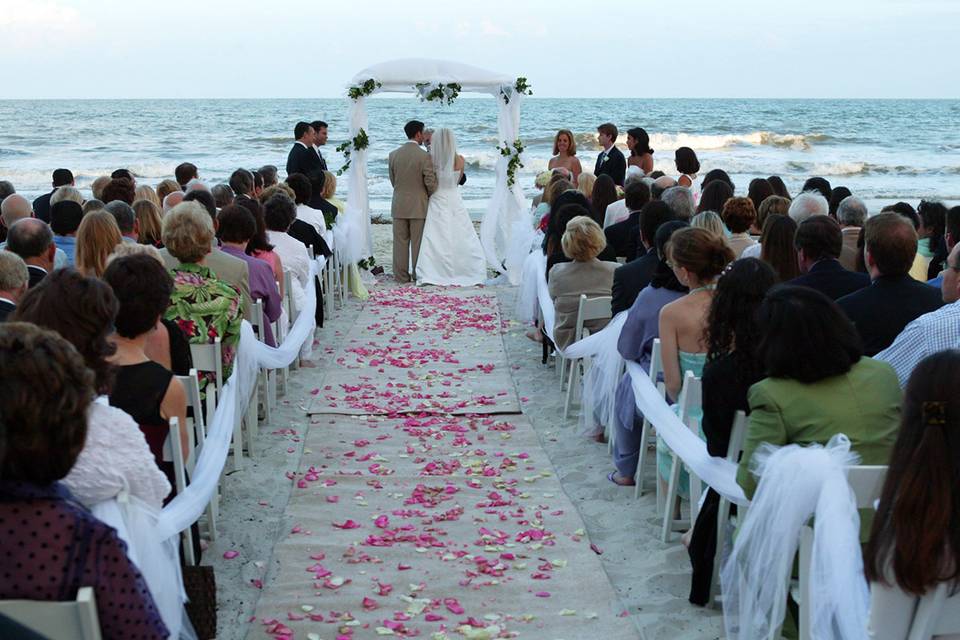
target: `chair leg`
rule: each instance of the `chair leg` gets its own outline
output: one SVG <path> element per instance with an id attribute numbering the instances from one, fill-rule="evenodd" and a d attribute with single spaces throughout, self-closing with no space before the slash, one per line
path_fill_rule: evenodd
<path id="1" fill-rule="evenodd" d="M 568 385 L 565 398 L 564 412 L 563 417 L 564 421 L 568 420 L 569 410 L 573 402 L 573 397 L 576 392 L 575 390 L 579 381 L 579 371 L 580 361 L 577 359 L 570 359 L 570 372 L 568 378 Z"/>
<path id="2" fill-rule="evenodd" d="M 185 563 L 189 566 L 197 566 L 197 561 L 194 552 L 193 527 L 191 526 L 181 533 L 181 537 L 182 549 Z"/>
<path id="3" fill-rule="evenodd" d="M 642 425 L 640 442 L 641 442 L 637 467 L 634 475 L 635 487 L 634 498 L 637 498 L 643 494 L 643 488 L 644 478 L 643 474 L 644 462 L 647 455 L 648 442 L 650 425 L 649 421 L 645 418 Z"/>
<path id="4" fill-rule="evenodd" d="M 671 454 L 672 463 L 670 476 L 667 493 L 665 497 L 662 529 L 661 532 L 661 541 L 665 543 L 669 542 L 673 528 L 674 518 L 674 513 L 677 507 L 679 482 L 680 478 L 681 464 L 679 459 L 675 454 Z"/>

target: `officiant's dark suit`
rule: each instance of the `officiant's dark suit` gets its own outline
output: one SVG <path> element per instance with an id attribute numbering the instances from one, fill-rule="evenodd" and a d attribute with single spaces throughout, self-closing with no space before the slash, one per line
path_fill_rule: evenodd
<path id="1" fill-rule="evenodd" d="M 609 175 L 614 181 L 616 185 L 623 186 L 626 172 L 626 161 L 622 152 L 614 145 L 607 151 L 602 151 L 598 156 L 595 166 L 594 174 L 598 177 L 601 175 Z"/>
<path id="2" fill-rule="evenodd" d="M 308 123 L 300 122 L 295 127 L 295 135 L 296 141 L 289 152 L 286 166 L 287 176 L 298 173 L 307 177 L 310 181 L 315 197 L 320 197 L 324 181 L 325 164 L 312 145 L 313 135 L 313 129 Z"/>

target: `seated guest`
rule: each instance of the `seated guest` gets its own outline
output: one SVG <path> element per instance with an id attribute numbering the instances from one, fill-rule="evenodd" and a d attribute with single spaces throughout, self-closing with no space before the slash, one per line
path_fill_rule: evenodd
<path id="1" fill-rule="evenodd" d="M 810 177 L 804 184 L 801 190 L 802 193 L 811 192 L 815 192 L 824 198 L 825 202 L 829 202 L 832 194 L 832 190 L 830 182 L 824 178 L 820 177 Z"/>
<path id="2" fill-rule="evenodd" d="M 828 200 L 818 193 L 812 192 L 803 192 L 791 201 L 788 214 L 798 225 L 807 219 L 812 217 L 821 215 L 828 216 Z"/>
<path id="3" fill-rule="evenodd" d="M 73 266 L 75 262 L 76 236 L 84 214 L 81 205 L 71 201 L 60 201 L 50 207 L 50 227 L 54 234 L 54 242 L 57 248 L 62 251 L 64 258 L 63 264 L 55 264 L 56 268 L 67 266 Z"/>
<path id="4" fill-rule="evenodd" d="M 320 194 L 321 198 L 321 206 L 320 210 L 323 212 L 327 229 L 332 229 L 339 215 L 344 213 L 346 205 L 342 200 L 336 197 L 336 190 L 337 184 L 336 175 L 329 171 L 324 171 L 324 177 L 323 188 Z M 331 205 L 330 207 L 324 206 L 323 203 Z"/>
<path id="5" fill-rule="evenodd" d="M 558 348 L 563 349 L 574 341 L 580 296 L 585 294 L 589 298 L 610 296 L 615 263 L 602 261 L 597 258 L 606 244 L 602 230 L 588 215 L 579 215 L 568 221 L 561 243 L 564 255 L 572 261 L 556 264 L 549 272 L 549 293 L 556 311 L 556 321 L 554 335 Z M 605 327 L 610 319 L 589 320 L 583 325 L 594 333 Z"/>
<path id="6" fill-rule="evenodd" d="M 943 203 L 939 202 L 922 200 L 917 207 L 917 213 L 920 220 L 920 226 L 917 231 L 919 236 L 918 251 L 924 258 L 929 260 L 927 280 L 934 278 L 942 271 L 944 259 L 948 253 L 945 242 L 945 237 L 947 208 Z"/>
<path id="7" fill-rule="evenodd" d="M 284 296 L 284 282 L 281 258 L 273 250 L 273 245 L 268 241 L 262 206 L 258 200 L 254 199 L 240 198 L 237 203 L 250 211 L 254 217 L 256 228 L 254 235 L 248 243 L 245 252 L 249 255 L 267 262 L 271 267 L 275 280 L 278 284 L 281 300 Z"/>
<path id="8" fill-rule="evenodd" d="M 696 228 L 701 228 L 720 236 L 725 237 L 729 233 L 721 218 L 717 213 L 708 210 L 696 214 L 690 221 L 690 226 Z"/>
<path id="9" fill-rule="evenodd" d="M 790 281 L 792 285 L 809 287 L 822 292 L 834 301 L 870 284 L 870 279 L 864 274 L 847 271 L 839 262 L 842 245 L 842 235 L 838 222 L 827 216 L 814 216 L 798 224 L 795 241 L 800 269 L 802 275 Z"/>
<path id="10" fill-rule="evenodd" d="M 19 194 L 12 194 L 0 202 L 0 221 L 4 229 L 8 231 L 13 224 L 19 220 L 34 217 L 34 212 L 30 203 L 25 197 Z"/>
<path id="11" fill-rule="evenodd" d="M 251 298 L 255 301 L 262 301 L 264 317 L 267 322 L 262 328 L 264 342 L 270 346 L 276 346 L 271 326 L 280 316 L 282 308 L 282 302 L 271 265 L 265 261 L 246 254 L 246 247 L 256 232 L 256 222 L 252 213 L 241 205 L 229 205 L 220 211 L 218 218 L 219 223 L 217 232 L 223 251 L 245 261 L 248 267 Z"/>
<path id="12" fill-rule="evenodd" d="M 650 200 L 650 192 L 648 186 L 642 181 L 629 180 L 625 192 L 624 201 L 628 214 L 625 220 L 607 226 L 604 230 L 607 244 L 613 251 L 617 257 L 625 257 L 628 262 L 635 259 L 645 252 L 639 245 L 639 230 L 641 211 Z"/>
<path id="13" fill-rule="evenodd" d="M 641 290 L 629 311 L 618 341 L 618 350 L 623 359 L 637 362 L 644 370 L 649 371 L 650 359 L 654 340 L 659 337 L 659 318 L 661 309 L 667 304 L 680 298 L 688 292 L 688 288 L 679 281 L 667 262 L 666 247 L 673 233 L 689 225 L 685 221 L 670 220 L 662 224 L 656 231 L 654 245 L 659 261 L 649 286 Z M 618 485 L 633 486 L 641 449 L 647 445 L 640 440 L 642 417 L 637 415 L 635 399 L 629 374 L 625 374 L 618 384 L 615 400 L 614 426 L 616 433 L 614 440 L 613 461 L 616 469 L 607 478 Z"/>
<path id="14" fill-rule="evenodd" d="M 115 530 L 99 521 L 76 499 L 61 481 L 70 471 L 89 438 L 87 420 L 95 405 L 94 376 L 76 350 L 57 334 L 26 323 L 0 325 L 0 403 L 5 411 L 0 427 L 0 521 L 17 524 L 4 531 L 4 579 L 0 584 L 0 598 L 72 602 L 81 587 L 93 587 L 100 632 L 106 640 L 129 638 L 165 639 L 169 635 L 141 573 L 128 557 L 126 544 L 119 539 Z"/>
<path id="15" fill-rule="evenodd" d="M 253 176 L 254 182 L 254 186 L 252 191 L 246 195 L 253 199 L 257 199 L 264 188 L 264 180 L 262 175 L 256 170 L 250 170 L 251 175 Z"/>
<path id="16" fill-rule="evenodd" d="M 750 237 L 749 232 L 756 218 L 756 213 L 753 203 L 749 198 L 733 197 L 726 201 L 721 212 L 721 217 L 731 235 L 726 239 L 734 252 L 735 257 L 739 258 L 745 249 L 758 243 Z"/>
<path id="17" fill-rule="evenodd" d="M 701 376 L 707 353 L 706 327 L 708 314 L 716 286 L 716 279 L 734 259 L 733 253 L 723 237 L 702 229 L 688 228 L 674 233 L 667 248 L 668 257 L 678 280 L 690 289 L 687 295 L 663 307 L 660 312 L 659 327 L 664 380 L 667 396 L 673 400 L 679 397 L 685 372 L 692 371 L 697 377 Z M 657 453 L 658 471 L 664 490 L 672 469 L 672 460 L 666 445 L 658 439 Z M 685 473 L 681 473 L 678 495 L 689 496 L 689 481 Z"/>
<path id="18" fill-rule="evenodd" d="M 273 165 L 265 165 L 258 169 L 258 173 L 263 177 L 263 190 L 275 185 L 278 184 L 278 168 Z"/>
<path id="19" fill-rule="evenodd" d="M 920 597 L 929 596 L 941 583 L 947 583 L 951 593 L 955 593 L 960 522 L 957 518 L 956 497 L 960 491 L 958 456 L 960 449 L 960 403 L 957 392 L 960 387 L 960 351 L 948 350 L 927 357 L 918 364 L 906 387 L 899 432 L 888 462 L 888 467 L 869 541 L 864 553 L 864 571 L 871 584 L 871 617 L 868 637 L 906 638 Z"/>
<path id="20" fill-rule="evenodd" d="M 166 195 L 162 202 L 162 214 L 164 215 L 171 209 L 182 202 L 184 198 L 184 193 L 181 191 L 176 191 Z"/>
<path id="21" fill-rule="evenodd" d="M 719 279 L 708 317 L 707 333 L 708 353 L 702 376 L 702 416 L 701 429 L 705 437 L 709 454 L 715 457 L 727 457 L 731 428 L 737 411 L 749 412 L 748 389 L 765 376 L 756 351 L 761 329 L 756 315 L 767 291 L 776 284 L 776 275 L 768 265 L 760 260 L 747 258 L 735 261 Z M 710 488 L 699 511 L 688 549 L 693 571 L 689 601 L 702 606 L 708 603 L 716 546 L 718 494 Z"/>
<path id="22" fill-rule="evenodd" d="M 534 221 L 536 228 L 547 234 L 550 230 L 550 213 L 558 196 L 567 191 L 572 191 L 577 193 L 573 184 L 564 178 L 560 173 L 554 172 L 550 181 L 545 189 L 543 198 L 540 203 L 534 211 Z"/>
<path id="23" fill-rule="evenodd" d="M 18 302 L 28 289 L 29 275 L 27 266 L 19 256 L 9 251 L 0 251 L 0 322 L 4 322 L 15 309 Z"/>
<path id="24" fill-rule="evenodd" d="M 160 322 L 155 326 L 155 330 L 147 335 L 144 351 L 147 357 L 177 375 L 188 375 L 193 365 L 189 343 L 186 337 L 174 321 L 161 317 Z M 112 261 L 119 258 L 137 255 L 146 255 L 154 259 L 163 267 L 164 263 L 159 251 L 154 247 L 149 245 L 120 243 L 108 258 L 107 263 L 108 268 Z"/>
<path id="25" fill-rule="evenodd" d="M 92 277 L 100 277 L 105 269 L 107 258 L 118 244 L 122 243 L 122 237 L 114 216 L 106 210 L 100 210 L 85 215 L 82 220 L 77 232 L 75 263 L 78 270 L 85 275 Z"/>
<path id="26" fill-rule="evenodd" d="M 701 183 L 701 194 L 711 182 L 718 180 L 725 182 L 730 188 L 731 195 L 735 192 L 735 186 L 728 174 L 723 169 L 712 169 L 706 173 L 702 182 Z"/>
<path id="27" fill-rule="evenodd" d="M 651 199 L 656 200 L 660 200 L 663 193 L 668 189 L 677 186 L 676 180 L 671 177 L 665 175 L 661 175 L 653 180 L 652 184 L 650 184 L 651 195 Z M 652 173 L 650 177 L 654 177 Z"/>
<path id="28" fill-rule="evenodd" d="M 182 192 L 180 186 L 175 180 L 165 179 L 159 183 L 156 190 L 157 200 L 156 204 L 162 207 L 163 202 L 169 194 L 177 192 Z"/>
<path id="29" fill-rule="evenodd" d="M 847 196 L 837 206 L 837 219 L 841 227 L 843 242 L 839 260 L 844 268 L 850 271 L 857 271 L 856 263 L 858 252 L 857 243 L 860 231 L 867 218 L 867 209 L 865 204 L 861 199 L 854 196 Z"/>
<path id="30" fill-rule="evenodd" d="M 948 209 L 946 216 L 944 239 L 947 255 L 960 240 L 960 206 Z M 943 276 L 943 271 L 934 278 L 928 281 L 929 285 L 933 286 L 939 290 L 941 287 Z M 946 270 L 946 261 L 944 258 L 943 270 Z"/>
<path id="31" fill-rule="evenodd" d="M 123 201 L 115 200 L 106 204 L 104 208 L 107 211 L 114 217 L 121 234 L 123 242 L 136 244 L 139 240 L 139 227 L 137 218 L 134 210 L 132 206 Z"/>
<path id="32" fill-rule="evenodd" d="M 135 198 L 134 203 L 141 200 L 146 200 L 154 204 L 159 209 L 162 202 L 157 193 L 151 186 L 144 184 L 136 186 L 135 193 Z"/>
<path id="33" fill-rule="evenodd" d="M 737 477 L 747 496 L 752 498 L 758 481 L 750 470 L 753 453 L 763 442 L 774 445 L 827 443 L 834 434 L 843 433 L 851 440 L 852 449 L 866 465 L 886 463 L 898 429 L 900 396 L 895 374 L 888 364 L 864 357 L 856 331 L 834 302 L 820 292 L 803 287 L 780 285 L 769 291 L 759 311 L 760 340 L 757 344 L 757 354 L 767 378 L 749 388 L 750 417 Z"/>
<path id="34" fill-rule="evenodd" d="M 885 206 L 881 209 L 881 213 L 892 212 L 897 213 L 909 219 L 918 233 L 921 229 L 922 225 L 920 217 L 915 210 L 909 203 L 900 201 L 894 204 Z M 921 281 L 925 281 L 929 279 L 927 275 L 929 268 L 930 259 L 925 257 L 922 253 L 918 251 L 915 257 L 913 266 L 911 267 L 910 274 L 914 279 Z"/>
<path id="35" fill-rule="evenodd" d="M 292 276 L 291 281 L 293 302 L 296 309 L 302 309 L 305 303 L 305 288 L 310 285 L 310 260 L 305 245 L 288 234 L 287 231 L 296 219 L 297 209 L 295 203 L 281 191 L 274 191 L 264 205 L 264 217 L 267 228 L 268 240 L 274 247 L 273 251 L 279 255 L 285 272 L 289 272 Z M 269 190 L 265 190 L 263 194 L 267 194 Z"/>
<path id="36" fill-rule="evenodd" d="M 761 239 L 761 251 L 760 258 L 774 269 L 779 282 L 789 282 L 800 275 L 797 253 L 794 242 L 797 226 L 793 219 L 786 215 L 769 215 L 765 222 Z"/>
<path id="37" fill-rule="evenodd" d="M 124 490 L 158 510 L 170 492 L 171 485 L 156 464 L 142 433 L 129 415 L 109 405 L 105 398 L 89 406 L 86 442 L 64 482 L 76 498 L 87 507 L 115 498 Z M 118 304 L 109 286 L 97 278 L 87 277 L 72 269 L 62 269 L 54 272 L 24 296 L 10 320 L 18 322 L 28 322 L 56 332 L 76 348 L 93 374 L 96 394 L 107 397 L 111 391 L 115 376 L 114 368 L 107 360 L 116 350 L 108 339 L 112 332 Z"/>
<path id="38" fill-rule="evenodd" d="M 780 197 L 784 198 L 789 201 L 791 200 L 791 196 L 785 184 L 780 176 L 769 176 L 767 179 L 773 188 L 775 194 Z"/>
<path id="39" fill-rule="evenodd" d="M 101 196 L 99 199 L 108 204 L 113 201 L 118 200 L 130 205 L 134 202 L 136 197 L 135 188 L 135 184 L 131 179 L 124 177 L 117 178 L 115 176 L 103 189 Z"/>
<path id="40" fill-rule="evenodd" d="M 693 193 L 690 188 L 677 186 L 664 190 L 659 199 L 669 206 L 676 219 L 689 221 L 695 213 L 695 206 Z"/>
<path id="41" fill-rule="evenodd" d="M 215 204 L 218 210 L 230 205 L 234 203 L 234 193 L 228 184 L 216 184 L 211 190 L 211 194 L 214 198 Z"/>
<path id="42" fill-rule="evenodd" d="M 698 213 L 706 211 L 721 212 L 728 199 L 733 198 L 733 191 L 729 184 L 722 180 L 713 180 L 703 189 L 696 211 Z"/>
<path id="43" fill-rule="evenodd" d="M 787 216 L 790 204 L 790 200 L 776 195 L 772 195 L 765 199 L 761 204 L 757 211 L 757 218 L 751 231 L 752 234 L 761 235 L 767 217 L 772 214 Z M 746 250 L 742 257 L 759 257 L 760 248 L 755 246 Z M 746 255 L 748 252 L 756 255 Z"/>
<path id="44" fill-rule="evenodd" d="M 255 199 L 256 183 L 256 178 L 252 172 L 242 168 L 238 168 L 232 173 L 229 180 L 229 187 L 236 198 L 232 203 L 239 204 L 244 204 L 240 201 L 252 200 Z"/>
<path id="45" fill-rule="evenodd" d="M 850 189 L 844 186 L 837 186 L 831 190 L 831 193 L 828 204 L 828 216 L 838 219 L 837 212 L 841 201 L 852 195 Z"/>
<path id="46" fill-rule="evenodd" d="M 593 187 L 597 178 L 593 173 L 587 172 L 582 172 L 577 178 L 576 182 L 577 190 L 586 197 L 589 202 L 590 195 L 592 195 Z"/>
<path id="47" fill-rule="evenodd" d="M 901 386 L 905 385 L 917 363 L 927 356 L 942 350 L 960 348 L 960 333 L 957 329 L 960 324 L 960 244 L 956 244 L 946 260 L 941 287 L 943 300 L 946 304 L 936 311 L 920 316 L 905 327 L 890 346 L 876 355 L 876 359 L 890 363 L 897 373 Z"/>
<path id="48" fill-rule="evenodd" d="M 312 199 L 312 188 L 310 180 L 305 176 L 301 174 L 292 174 L 286 178 L 286 184 L 294 191 L 297 208 L 297 219 L 306 222 L 314 227 L 317 233 L 324 235 L 327 230 L 324 216 L 324 212 L 313 208 L 309 203 Z"/>
<path id="49" fill-rule="evenodd" d="M 0 203 L 8 196 L 16 193 L 15 187 L 10 181 L 4 180 L 0 180 Z"/>
<path id="50" fill-rule="evenodd" d="M 917 235 L 910 221 L 894 213 L 883 213 L 870 218 L 865 224 L 866 262 L 872 282 L 869 286 L 839 299 L 838 304 L 855 326 L 862 340 L 865 355 L 872 357 L 890 345 L 908 323 L 922 315 L 939 309 L 943 304 L 941 292 L 925 283 L 918 282 L 908 275 L 917 249 Z"/>
<path id="51" fill-rule="evenodd" d="M 99 176 L 92 181 L 91 186 L 91 191 L 93 199 L 103 201 L 103 193 L 106 186 L 113 179 L 109 176 Z"/>
<path id="52" fill-rule="evenodd" d="M 111 287 L 120 305 L 114 323 L 115 332 L 110 340 L 117 350 L 108 360 L 117 368 L 116 380 L 109 395 L 110 405 L 123 411 L 132 417 L 143 433 L 153 455 L 156 465 L 164 472 L 171 486 L 175 488 L 174 465 L 172 459 L 165 459 L 164 452 L 169 435 L 169 419 L 174 417 L 178 418 L 182 451 L 170 453 L 185 458 L 190 454 L 186 418 L 187 397 L 184 387 L 169 369 L 149 359 L 145 351 L 150 334 L 154 332 L 161 318 L 168 308 L 173 285 L 172 279 L 158 258 L 143 254 L 112 259 L 102 278 Z M 175 491 L 166 499 L 173 499 Z"/>
<path id="53" fill-rule="evenodd" d="M 6 249 L 22 258 L 29 270 L 29 287 L 32 288 L 41 282 L 54 268 L 56 247 L 54 243 L 54 236 L 49 226 L 41 220 L 34 218 L 20 219 L 9 228 L 6 244 Z"/>
<path id="54" fill-rule="evenodd" d="M 565 228 L 573 218 L 580 216 L 585 216 L 589 217 L 589 209 L 576 204 L 570 204 L 560 208 L 556 215 L 558 226 Z M 549 282 L 550 272 L 555 265 L 561 263 L 569 262 L 572 260 L 563 249 L 561 242 L 561 246 L 547 257 L 546 272 L 547 281 Z M 596 256 L 598 260 L 617 264 L 617 259 L 610 247 L 604 246 L 600 253 Z"/>
<path id="55" fill-rule="evenodd" d="M 209 344 L 219 337 L 221 342 L 223 381 L 231 376 L 243 315 L 240 292 L 225 281 L 219 279 L 205 263 L 215 237 L 211 217 L 197 203 L 182 203 L 169 212 L 164 219 L 162 239 L 167 251 L 178 262 L 171 270 L 174 286 L 170 305 L 163 317 L 176 322 L 191 344 Z M 215 378 L 212 372 L 202 372 L 200 379 L 201 393 L 205 393 L 206 386 Z M 246 263 L 240 261 L 246 271 Z"/>
<path id="56" fill-rule="evenodd" d="M 80 191 L 74 186 L 67 185 L 60 187 L 54 191 L 50 198 L 50 207 L 51 207 L 59 202 L 70 200 L 82 206 L 85 201 Z"/>
<path id="57" fill-rule="evenodd" d="M 616 268 L 613 279 L 611 308 L 613 315 L 631 308 L 639 293 L 650 284 L 661 261 L 654 240 L 661 225 L 673 219 L 673 214 L 663 202 L 653 201 L 644 204 L 639 217 L 639 240 L 642 248 L 641 255 L 636 259 Z"/>
<path id="58" fill-rule="evenodd" d="M 604 216 L 603 227 L 605 229 L 628 218 L 631 212 L 626 201 L 626 194 L 631 184 L 643 184 L 647 189 L 647 200 L 649 200 L 649 186 L 645 180 L 643 174 L 637 170 L 633 172 L 628 172 L 624 186 L 624 197 L 611 202 L 607 207 Z"/>
<path id="59" fill-rule="evenodd" d="M 604 174 L 598 177 L 594 184 L 590 195 L 591 211 L 590 217 L 599 225 L 603 228 L 607 208 L 619 199 L 617 191 L 617 187 L 609 175 Z"/>
<path id="60" fill-rule="evenodd" d="M 576 204 L 589 211 L 589 200 L 577 190 L 572 189 L 563 191 L 554 198 L 551 206 L 547 229 L 542 243 L 542 247 L 545 255 L 550 256 L 556 254 L 561 254 L 561 239 L 569 219 L 563 220 L 562 225 L 557 214 L 562 207 L 569 204 Z"/>
<path id="61" fill-rule="evenodd" d="M 95 199 L 86 200 L 82 207 L 82 211 L 84 215 L 93 211 L 101 210 L 105 207 L 105 203 L 99 200 Z"/>
<path id="62" fill-rule="evenodd" d="M 162 221 L 160 208 L 153 201 L 144 199 L 136 201 L 133 206 L 136 222 L 136 227 L 138 232 L 137 239 L 140 244 L 153 246 L 158 248 L 162 247 Z"/>
<path id="63" fill-rule="evenodd" d="M 188 184 L 191 180 L 195 180 L 199 178 L 198 173 L 198 168 L 193 163 L 185 162 L 178 165 L 175 169 L 175 178 L 181 190 L 185 191 Z"/>
<path id="64" fill-rule="evenodd" d="M 755 210 L 759 210 L 760 206 L 764 200 L 772 195 L 775 195 L 773 187 L 767 179 L 763 178 L 754 178 L 749 184 L 747 197 L 752 201 Z"/>
<path id="65" fill-rule="evenodd" d="M 209 269 L 216 278 L 230 285 L 241 293 L 241 314 L 244 318 L 247 310 L 251 305 L 250 297 L 248 268 L 245 262 L 224 252 L 217 247 L 215 237 L 212 237 L 209 251 L 204 260 L 204 266 Z M 214 228 L 217 226 L 215 205 L 212 197 L 208 192 L 201 190 L 194 190 L 186 195 L 181 205 L 188 204 L 192 207 L 202 207 L 198 210 L 206 210 Z M 179 262 L 165 246 L 160 252 L 165 264 L 169 270 L 174 268 Z M 164 222 L 169 213 L 165 213 Z"/>

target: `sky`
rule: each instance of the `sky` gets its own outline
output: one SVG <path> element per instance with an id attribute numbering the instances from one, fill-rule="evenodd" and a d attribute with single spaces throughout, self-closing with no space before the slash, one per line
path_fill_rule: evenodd
<path id="1" fill-rule="evenodd" d="M 960 0 L 694 0 L 672 3 L 631 0 L 568 1 L 564 0 L 420 0 L 395 1 L 345 0 L 168 0 L 158 3 L 135 0 L 0 0 L 0 99 L 45 98 L 331 98 L 343 96 L 350 77 L 367 66 L 398 58 L 444 58 L 530 79 L 536 97 L 713 98 L 957 98 L 960 57 L 946 44 L 960 33 Z"/>

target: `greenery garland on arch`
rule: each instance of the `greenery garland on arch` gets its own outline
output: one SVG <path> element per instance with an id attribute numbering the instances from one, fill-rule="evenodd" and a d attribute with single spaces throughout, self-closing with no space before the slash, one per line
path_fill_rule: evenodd
<path id="1" fill-rule="evenodd" d="M 516 171 L 524 166 L 521 160 L 521 155 L 525 149 L 521 139 L 518 138 L 513 141 L 512 145 L 504 141 L 503 145 L 498 144 L 497 148 L 502 156 L 509 157 L 507 169 L 507 181 L 508 187 L 512 188 L 515 184 L 516 180 Z"/>
<path id="2" fill-rule="evenodd" d="M 526 77 L 518 77 L 512 87 L 504 86 L 500 87 L 500 94 L 503 98 L 505 103 L 508 105 L 513 94 L 526 95 L 533 95 L 532 88 Z"/>
<path id="3" fill-rule="evenodd" d="M 356 101 L 362 97 L 365 97 L 371 95 L 383 85 L 381 83 L 371 78 L 359 85 L 353 86 L 348 89 L 347 95 L 351 100 Z"/>
<path id="4" fill-rule="evenodd" d="M 462 89 L 462 85 L 455 83 L 439 83 L 435 86 L 427 82 L 415 84 L 414 88 L 417 92 L 421 100 L 431 102 L 438 101 L 449 106 L 452 104 L 459 95 Z M 427 91 L 428 87 L 431 90 Z"/>
<path id="5" fill-rule="evenodd" d="M 342 143 L 336 147 L 336 151 L 343 154 L 345 163 L 337 172 L 338 177 L 348 170 L 352 161 L 352 151 L 360 151 L 369 147 L 369 139 L 365 130 L 361 127 L 356 136 L 351 139 Z"/>

